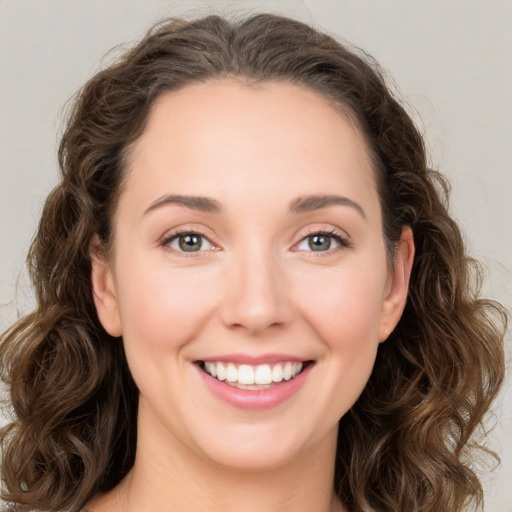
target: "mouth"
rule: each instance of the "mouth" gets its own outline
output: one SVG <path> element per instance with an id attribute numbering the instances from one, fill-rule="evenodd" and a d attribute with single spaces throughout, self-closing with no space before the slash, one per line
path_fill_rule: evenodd
<path id="1" fill-rule="evenodd" d="M 202 371 L 211 377 L 232 387 L 240 389 L 257 391 L 269 389 L 285 382 L 291 381 L 301 374 L 308 367 L 312 365 L 315 361 L 283 361 L 279 362 L 254 365 L 222 361 L 206 361 L 200 360 L 195 362 Z"/>

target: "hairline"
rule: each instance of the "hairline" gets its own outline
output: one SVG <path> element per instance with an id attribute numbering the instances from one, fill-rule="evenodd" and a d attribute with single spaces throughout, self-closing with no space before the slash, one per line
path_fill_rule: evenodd
<path id="1" fill-rule="evenodd" d="M 140 127 L 135 133 L 134 139 L 124 145 L 120 152 L 120 163 L 119 167 L 120 177 L 119 184 L 112 199 L 110 207 L 110 226 L 109 237 L 106 241 L 105 254 L 111 262 L 115 257 L 115 230 L 119 201 L 129 181 L 129 177 L 132 171 L 130 159 L 139 140 L 145 134 L 152 113 L 163 96 L 181 91 L 191 86 L 199 84 L 232 83 L 251 88 L 256 88 L 260 85 L 271 84 L 290 84 L 314 93 L 347 122 L 361 135 L 366 149 L 365 154 L 372 172 L 381 212 L 382 235 L 387 246 L 388 242 L 385 231 L 384 226 L 384 215 L 382 191 L 382 181 L 383 165 L 375 150 L 370 137 L 363 127 L 363 123 L 356 111 L 346 102 L 341 101 L 328 92 L 302 80 L 284 77 L 253 77 L 249 75 L 229 73 L 225 73 L 203 79 L 193 79 L 186 83 L 175 87 L 164 88 L 160 91 L 150 100 L 146 115 Z M 386 250 L 388 264 L 393 268 L 394 256 L 390 250 Z"/>

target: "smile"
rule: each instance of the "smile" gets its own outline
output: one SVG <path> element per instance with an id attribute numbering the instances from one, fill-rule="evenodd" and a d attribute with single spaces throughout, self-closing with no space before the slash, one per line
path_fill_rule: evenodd
<path id="1" fill-rule="evenodd" d="M 263 410 L 275 407 L 289 400 L 303 387 L 315 364 L 316 360 L 303 360 L 275 355 L 268 355 L 257 360 L 253 358 L 237 355 L 232 356 L 205 360 L 196 360 L 194 364 L 203 383 L 210 392 L 223 402 L 233 407 L 250 410 Z"/>
<path id="2" fill-rule="evenodd" d="M 270 385 L 283 381 L 288 381 L 300 374 L 304 366 L 302 362 L 285 361 L 273 364 L 266 364 L 254 365 L 242 364 L 238 365 L 231 362 L 213 362 L 201 362 L 200 365 L 205 372 L 219 381 L 225 381 L 227 384 L 244 389 L 265 389 Z"/>

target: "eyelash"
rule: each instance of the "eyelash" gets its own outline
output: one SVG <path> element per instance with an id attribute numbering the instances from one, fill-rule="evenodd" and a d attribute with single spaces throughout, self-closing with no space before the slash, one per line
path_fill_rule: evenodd
<path id="1" fill-rule="evenodd" d="M 306 252 L 317 253 L 314 255 L 320 257 L 330 255 L 337 253 L 341 250 L 346 249 L 352 247 L 350 240 L 344 235 L 343 235 L 338 231 L 332 228 L 330 229 L 313 229 L 308 231 L 301 239 L 299 243 L 301 243 L 311 236 L 319 235 L 322 236 L 322 235 L 327 236 L 334 240 L 339 246 L 334 248 L 326 251 L 304 251 Z"/>
<path id="2" fill-rule="evenodd" d="M 301 251 L 306 252 L 316 253 L 316 256 L 324 256 L 328 254 L 332 254 L 344 249 L 352 247 L 352 245 L 348 238 L 334 229 L 312 229 L 303 236 L 299 242 L 299 244 L 303 242 L 308 238 L 316 235 L 327 236 L 334 240 L 339 245 L 333 249 L 329 249 L 326 251 Z M 178 253 L 183 256 L 188 257 L 197 257 L 200 253 L 206 251 L 195 251 L 189 252 L 173 249 L 169 247 L 170 243 L 181 236 L 186 235 L 194 235 L 199 236 L 207 240 L 212 245 L 214 245 L 205 234 L 200 231 L 188 230 L 183 230 L 170 233 L 161 240 L 160 245 L 163 247 L 167 247 L 171 250 Z"/>
<path id="3" fill-rule="evenodd" d="M 160 243 L 161 247 L 166 247 L 172 251 L 178 253 L 182 256 L 187 257 L 197 257 L 200 253 L 206 251 L 200 251 L 190 252 L 182 251 L 169 247 L 169 245 L 173 240 L 177 239 L 181 236 L 186 235 L 193 235 L 201 237 L 205 239 L 212 245 L 214 245 L 205 234 L 198 230 L 182 230 L 180 231 L 172 232 L 163 238 Z"/>

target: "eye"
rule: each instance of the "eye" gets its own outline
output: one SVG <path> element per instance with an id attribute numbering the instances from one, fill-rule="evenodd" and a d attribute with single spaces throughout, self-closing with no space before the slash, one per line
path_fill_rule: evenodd
<path id="1" fill-rule="evenodd" d="M 324 252 L 331 251 L 345 247 L 349 247 L 349 243 L 348 240 L 335 231 L 325 230 L 321 230 L 309 234 L 307 237 L 303 238 L 297 246 L 297 250 L 301 251 Z"/>
<path id="2" fill-rule="evenodd" d="M 166 246 L 178 252 L 182 252 L 191 253 L 214 249 L 213 244 L 202 234 L 195 232 L 177 232 L 163 240 L 162 245 Z"/>

